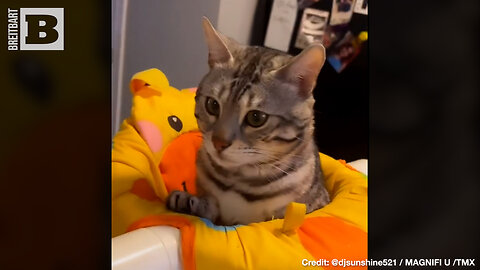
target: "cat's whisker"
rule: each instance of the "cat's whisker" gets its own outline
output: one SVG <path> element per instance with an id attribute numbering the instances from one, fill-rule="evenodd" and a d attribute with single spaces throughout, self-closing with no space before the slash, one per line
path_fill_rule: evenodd
<path id="1" fill-rule="evenodd" d="M 264 151 L 259 152 L 259 153 L 269 157 L 274 158 L 279 160 L 283 158 L 284 157 L 276 157 L 278 156 L 274 154 L 279 154 L 277 153 L 284 154 L 281 152 L 275 152 L 269 151 L 265 149 L 261 149 Z M 295 154 L 291 154 L 291 157 L 296 158 L 306 159 L 304 155 Z"/>
<path id="2" fill-rule="evenodd" d="M 256 163 L 251 164 L 257 168 L 260 173 L 261 170 L 261 165 L 260 167 L 258 163 Z M 268 176 L 265 176 L 265 177 L 269 183 L 271 182 L 268 178 Z"/>
<path id="3" fill-rule="evenodd" d="M 271 183 L 273 179 L 273 178 L 268 175 L 265 175 L 264 178 L 269 182 L 267 183 Z M 260 170 L 261 168 L 258 163 L 253 164 Z"/>
<path id="4" fill-rule="evenodd" d="M 295 138 L 303 142 L 304 140 L 304 139 L 297 136 L 295 136 Z"/>
<path id="5" fill-rule="evenodd" d="M 255 149 L 265 151 L 272 153 L 276 153 L 284 155 L 284 154 L 288 154 L 284 151 L 276 151 L 268 148 L 264 148 L 258 147 L 256 145 Z M 295 154 L 298 155 L 300 154 Z"/>
<path id="6" fill-rule="evenodd" d="M 287 175 L 290 175 L 290 173 L 289 173 L 277 166 L 273 164 L 268 164 L 275 168 L 281 171 Z"/>

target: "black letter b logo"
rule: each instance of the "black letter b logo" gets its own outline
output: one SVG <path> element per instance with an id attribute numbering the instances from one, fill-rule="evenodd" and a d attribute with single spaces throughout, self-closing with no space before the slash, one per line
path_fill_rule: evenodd
<path id="1" fill-rule="evenodd" d="M 20 33 L 19 37 L 20 41 L 20 50 L 64 50 L 64 12 L 63 8 L 20 8 Z"/>
<path id="2" fill-rule="evenodd" d="M 58 38 L 58 32 L 53 28 L 57 25 L 57 21 L 56 17 L 49 15 L 26 15 L 26 20 L 28 24 L 28 32 L 26 38 L 26 44 L 46 44 L 55 42 Z"/>

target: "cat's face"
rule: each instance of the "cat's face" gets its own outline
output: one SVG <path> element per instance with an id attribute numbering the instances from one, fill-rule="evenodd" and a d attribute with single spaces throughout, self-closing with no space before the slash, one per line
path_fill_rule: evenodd
<path id="1" fill-rule="evenodd" d="M 310 140 L 313 132 L 313 98 L 311 92 L 316 82 L 316 78 L 324 60 L 324 49 L 314 48 L 294 58 L 279 52 L 263 48 L 242 46 L 224 38 L 220 38 L 210 24 L 203 22 L 209 48 L 209 57 L 210 71 L 202 80 L 197 91 L 195 114 L 199 128 L 203 135 L 203 147 L 209 155 L 218 164 L 233 167 L 249 164 L 253 165 L 275 161 L 291 151 L 304 140 Z"/>
<path id="2" fill-rule="evenodd" d="M 214 158 L 229 166 L 268 162 L 279 158 L 289 152 L 303 140 L 306 135 L 311 136 L 313 115 L 312 111 L 313 103 L 313 98 L 304 98 L 300 97 L 286 85 L 282 84 L 269 76 L 264 76 L 256 83 L 240 78 L 232 76 L 235 71 L 227 69 L 217 69 L 207 74 L 200 85 L 197 92 L 195 113 L 200 131 L 203 133 L 205 150 Z"/>

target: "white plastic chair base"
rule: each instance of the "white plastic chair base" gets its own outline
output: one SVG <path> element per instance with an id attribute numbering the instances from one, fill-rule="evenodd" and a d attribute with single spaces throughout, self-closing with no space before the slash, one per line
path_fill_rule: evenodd
<path id="1" fill-rule="evenodd" d="M 165 226 L 154 226 L 140 229 L 118 236 L 112 239 L 112 270 L 127 270 L 134 269 L 138 270 L 169 269 L 173 270 L 182 269 L 180 249 L 180 231 L 176 228 Z"/>

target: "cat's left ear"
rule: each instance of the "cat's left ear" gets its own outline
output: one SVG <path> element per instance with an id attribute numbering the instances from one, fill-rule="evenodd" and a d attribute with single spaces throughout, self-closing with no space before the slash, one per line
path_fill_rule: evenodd
<path id="1" fill-rule="evenodd" d="M 318 75 L 325 61 L 325 48 L 320 44 L 314 44 L 303 50 L 299 55 L 295 56 L 292 61 L 276 72 L 275 77 L 280 81 L 291 84 L 298 88 L 299 95 L 303 97 L 308 97 L 315 86 Z"/>
<path id="2" fill-rule="evenodd" d="M 202 23 L 206 41 L 209 50 L 208 61 L 210 68 L 212 68 L 217 65 L 227 64 L 231 61 L 233 61 L 233 58 L 225 42 L 217 32 L 212 25 L 206 16 L 202 18 Z"/>

